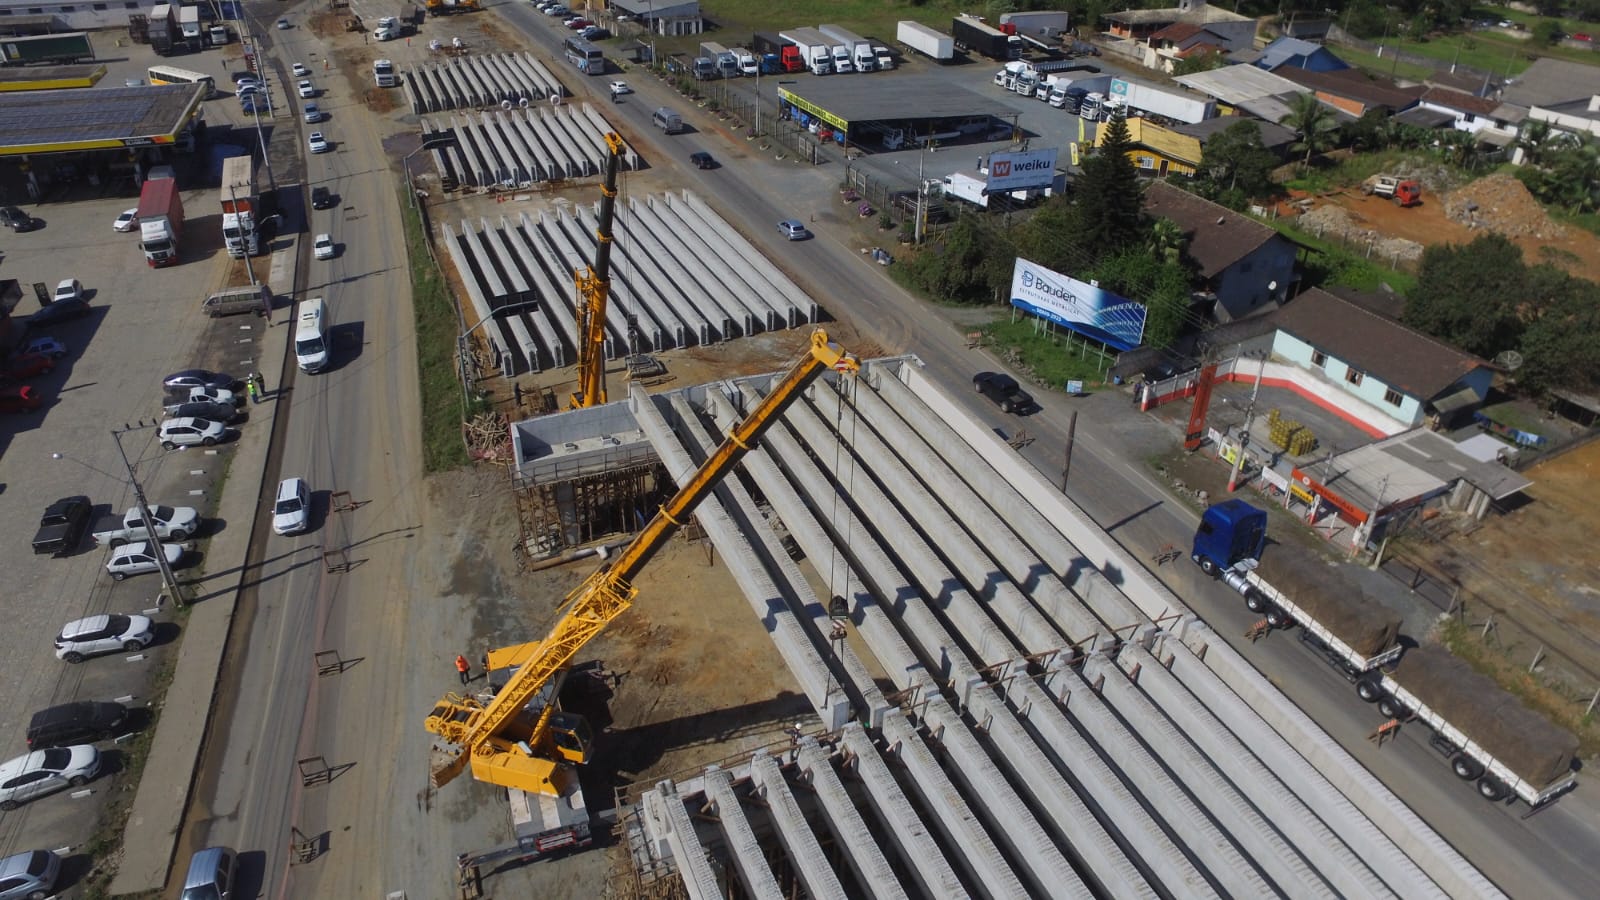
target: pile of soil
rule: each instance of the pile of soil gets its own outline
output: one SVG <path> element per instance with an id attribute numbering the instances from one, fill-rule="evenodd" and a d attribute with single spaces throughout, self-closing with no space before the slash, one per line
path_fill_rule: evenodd
<path id="1" fill-rule="evenodd" d="M 1425 645 L 1406 651 L 1392 677 L 1484 749 L 1536 787 L 1543 787 L 1569 772 L 1580 743 L 1576 736 L 1524 707 L 1519 700 L 1498 688 L 1492 681 L 1440 647 Z"/>
<path id="2" fill-rule="evenodd" d="M 1448 195 L 1444 200 L 1447 217 L 1473 228 L 1490 230 L 1511 237 L 1528 237 L 1544 240 L 1559 240 L 1567 237 L 1567 228 L 1551 220 L 1540 205 L 1519 180 L 1509 174 L 1494 174 L 1474 181 Z"/>
<path id="3" fill-rule="evenodd" d="M 1394 645 L 1402 619 L 1352 586 L 1350 592 L 1332 596 L 1323 587 L 1328 581 L 1328 565 L 1317 561 L 1271 552 L 1264 554 L 1257 571 L 1258 575 L 1303 609 L 1357 652 L 1369 657 Z"/>
<path id="4" fill-rule="evenodd" d="M 1363 226 L 1356 216 L 1343 207 L 1331 203 L 1321 205 L 1300 217 L 1300 227 L 1317 236 L 1325 236 L 1365 250 L 1370 245 L 1373 255 L 1388 260 L 1416 261 L 1420 259 L 1424 249 L 1422 244 L 1402 238 L 1391 237 Z"/>

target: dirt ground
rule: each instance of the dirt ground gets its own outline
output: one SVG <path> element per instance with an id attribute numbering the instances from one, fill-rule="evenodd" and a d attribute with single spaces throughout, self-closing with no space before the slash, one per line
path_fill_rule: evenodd
<path id="1" fill-rule="evenodd" d="M 1494 223 L 1497 205 L 1515 206 L 1514 215 L 1507 215 L 1505 234 L 1522 248 L 1528 263 L 1550 262 L 1576 276 L 1590 278 L 1600 269 L 1600 237 L 1580 228 L 1551 223 L 1543 215 L 1529 216 L 1513 190 L 1507 190 L 1499 179 L 1515 180 L 1503 175 L 1475 181 L 1443 196 L 1425 191 L 1421 205 L 1405 209 L 1384 198 L 1363 195 L 1359 189 L 1313 198 L 1309 222 L 1318 221 L 1317 208 L 1330 205 L 1343 209 L 1352 227 L 1425 245 L 1442 243 L 1469 244 L 1488 226 L 1474 228 L 1448 215 L 1447 208 L 1460 208 L 1468 199 L 1478 204 L 1480 222 Z M 1295 215 L 1295 202 L 1309 199 L 1301 192 L 1279 206 L 1279 215 Z"/>

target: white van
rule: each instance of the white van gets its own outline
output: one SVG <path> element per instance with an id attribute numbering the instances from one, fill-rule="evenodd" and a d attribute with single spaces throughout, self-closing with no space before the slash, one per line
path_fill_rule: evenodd
<path id="1" fill-rule="evenodd" d="M 327 330 L 330 326 L 326 314 L 325 301 L 321 298 L 312 298 L 302 302 L 299 307 L 296 320 L 295 345 L 295 356 L 300 369 L 308 373 L 317 373 L 326 368 L 331 358 Z"/>

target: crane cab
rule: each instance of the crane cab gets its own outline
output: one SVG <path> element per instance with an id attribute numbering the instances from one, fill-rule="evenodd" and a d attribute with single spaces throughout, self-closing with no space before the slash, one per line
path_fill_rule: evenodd
<path id="1" fill-rule="evenodd" d="M 588 722 L 583 716 L 572 713 L 556 712 L 551 714 L 546 731 L 550 744 L 564 761 L 579 764 L 586 764 L 589 760 L 593 742 L 593 734 Z"/>

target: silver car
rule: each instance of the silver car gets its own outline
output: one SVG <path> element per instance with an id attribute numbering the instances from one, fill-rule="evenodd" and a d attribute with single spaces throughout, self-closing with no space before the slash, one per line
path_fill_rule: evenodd
<path id="1" fill-rule="evenodd" d="M 152 621 L 147 617 L 140 615 L 110 615 L 102 614 L 66 623 L 55 640 L 55 652 L 58 658 L 70 663 L 78 663 L 90 656 L 122 651 L 136 652 L 148 646 L 154 637 Z"/>
<path id="2" fill-rule="evenodd" d="M 0 859 L 0 900 L 43 900 L 50 896 L 60 873 L 61 858 L 50 850 L 33 850 Z"/>
<path id="3" fill-rule="evenodd" d="M 162 543 L 153 548 L 148 541 L 138 541 L 125 544 L 114 549 L 105 567 L 114 580 L 120 581 L 130 576 L 160 571 L 160 560 L 156 554 L 161 553 L 169 566 L 177 565 L 185 550 L 180 544 Z"/>
<path id="4" fill-rule="evenodd" d="M 189 446 L 196 445 L 211 446 L 222 440 L 227 431 L 221 423 L 199 418 L 183 418 L 163 420 L 158 432 L 159 438 L 164 449 L 172 450 L 179 446 Z"/>
<path id="5" fill-rule="evenodd" d="M 71 787 L 82 786 L 100 772 L 101 758 L 99 751 L 91 745 L 75 745 L 67 747 L 36 751 L 9 761 L 0 766 L 0 810 L 9 811 L 32 799 Z"/>

